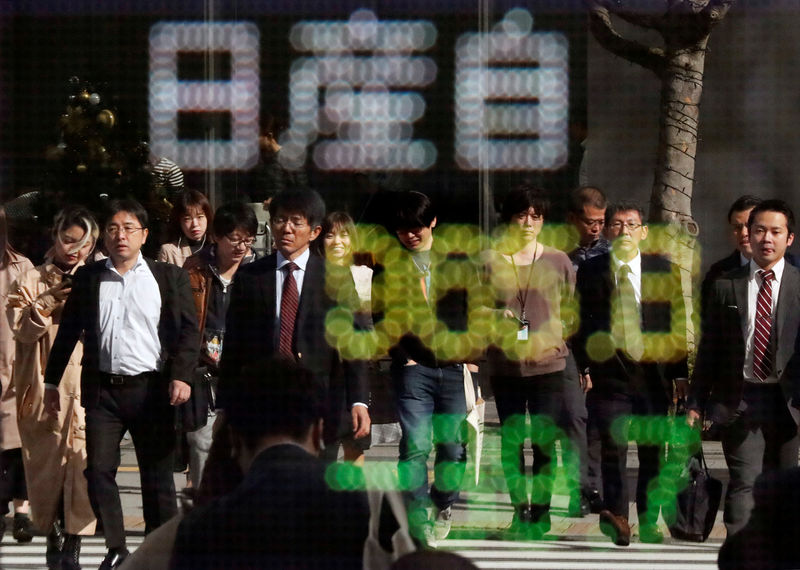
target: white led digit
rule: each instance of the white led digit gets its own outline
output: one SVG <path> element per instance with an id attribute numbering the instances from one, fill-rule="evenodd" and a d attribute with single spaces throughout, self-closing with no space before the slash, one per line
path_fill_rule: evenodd
<path id="1" fill-rule="evenodd" d="M 467 33 L 458 38 L 456 49 L 456 98 L 455 136 L 456 162 L 464 170 L 544 170 L 561 168 L 568 160 L 568 42 L 563 34 L 556 32 L 531 32 L 532 17 L 525 9 L 517 8 L 507 13 L 504 19 L 489 34 Z"/>
<path id="2" fill-rule="evenodd" d="M 256 164 L 259 154 L 258 144 L 259 126 L 259 33 L 255 24 L 243 22 L 161 22 L 152 26 L 150 34 L 150 141 L 152 153 L 156 156 L 168 157 L 185 169 L 248 169 Z M 178 52 L 207 52 L 229 52 L 231 60 L 231 76 L 229 80 L 215 81 L 186 81 L 178 79 Z M 231 112 L 231 140 L 190 141 L 179 139 L 178 126 L 179 111 L 194 112 Z"/>
<path id="3" fill-rule="evenodd" d="M 313 147 L 313 161 L 321 170 L 425 170 L 435 163 L 437 151 L 430 141 L 413 138 L 413 124 L 425 114 L 425 100 L 414 89 L 425 88 L 436 79 L 437 67 L 431 58 L 411 54 L 429 49 L 436 41 L 436 28 L 427 21 L 379 21 L 370 10 L 358 10 L 345 22 L 330 21 L 300 22 L 291 29 L 290 42 L 297 51 L 311 54 L 294 61 L 290 71 L 289 88 L 290 128 L 278 138 L 282 148 L 278 158 L 284 167 L 297 170 L 305 164 L 309 147 Z"/>

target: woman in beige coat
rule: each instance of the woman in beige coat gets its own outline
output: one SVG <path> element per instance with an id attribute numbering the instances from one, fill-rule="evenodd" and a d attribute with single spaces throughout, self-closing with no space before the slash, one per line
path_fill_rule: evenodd
<path id="1" fill-rule="evenodd" d="M 24 467 L 34 523 L 43 532 L 48 532 L 47 568 L 79 568 L 80 535 L 92 535 L 95 529 L 95 519 L 89 500 L 86 480 L 83 473 L 86 465 L 85 414 L 80 404 L 80 363 L 83 345 L 76 346 L 59 387 L 61 406 L 57 417 L 48 413 L 43 406 L 44 386 L 44 367 L 57 332 L 64 303 L 71 290 L 71 277 L 92 251 L 99 233 L 98 226 L 91 214 L 85 208 L 72 208 L 61 212 L 55 217 L 53 231 L 54 245 L 48 253 L 45 263 L 22 274 L 14 284 L 8 298 L 8 307 L 11 315 L 16 343 L 16 360 L 13 377 L 16 390 L 19 429 L 22 442 Z"/>
<path id="2" fill-rule="evenodd" d="M 27 513 L 28 508 L 19 432 L 17 426 L 15 393 L 12 382 L 12 371 L 15 354 L 15 344 L 8 319 L 0 319 L 0 540 L 5 532 L 5 515 L 9 512 L 8 503 L 13 500 L 15 514 L 13 536 L 19 542 L 29 542 L 33 539 L 30 530 L 31 523 Z M 20 274 L 32 268 L 32 262 L 14 250 L 8 242 L 5 211 L 0 205 L 0 302 L 4 308 L 10 287 Z"/>

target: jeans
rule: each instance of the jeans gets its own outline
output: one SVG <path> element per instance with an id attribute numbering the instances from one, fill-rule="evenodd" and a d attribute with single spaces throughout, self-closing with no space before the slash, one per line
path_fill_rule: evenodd
<path id="1" fill-rule="evenodd" d="M 217 414 L 216 411 L 209 410 L 207 422 L 205 426 L 195 431 L 186 433 L 186 436 L 189 448 L 189 480 L 195 489 L 199 487 L 201 480 L 204 467 L 207 460 L 212 441 L 213 429 Z"/>
<path id="2" fill-rule="evenodd" d="M 428 502 L 428 480 L 427 459 L 436 442 L 436 450 L 434 482 L 430 492 L 430 499 L 440 510 L 449 507 L 457 500 L 466 462 L 465 435 L 466 406 L 462 365 L 453 365 L 441 368 L 432 368 L 416 364 L 392 368 L 392 375 L 396 390 L 398 415 L 402 429 L 402 435 L 399 448 L 399 470 L 401 486 L 410 492 L 411 499 L 417 506 Z"/>

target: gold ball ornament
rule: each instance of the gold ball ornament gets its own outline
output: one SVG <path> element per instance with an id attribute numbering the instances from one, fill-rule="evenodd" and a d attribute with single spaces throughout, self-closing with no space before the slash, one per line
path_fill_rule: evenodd
<path id="1" fill-rule="evenodd" d="M 96 120 L 100 124 L 104 127 L 110 129 L 114 127 L 115 121 L 115 116 L 111 110 L 104 109 L 98 112 Z"/>
<path id="2" fill-rule="evenodd" d="M 87 172 L 88 168 L 86 164 L 81 163 L 76 166 L 75 171 L 82 174 L 86 172 Z"/>
<path id="3" fill-rule="evenodd" d="M 84 90 L 79 94 L 79 98 L 84 101 L 88 101 L 90 99 L 90 95 L 88 91 Z"/>

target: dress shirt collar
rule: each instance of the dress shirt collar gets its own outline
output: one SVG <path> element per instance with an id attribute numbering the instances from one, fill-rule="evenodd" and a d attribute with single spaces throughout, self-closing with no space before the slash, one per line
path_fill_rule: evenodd
<path id="1" fill-rule="evenodd" d="M 299 256 L 293 261 L 298 267 L 301 270 L 305 272 L 306 268 L 310 255 L 310 246 Z M 277 262 L 276 266 L 278 270 L 282 269 L 289 261 L 278 250 L 277 255 Z"/>
<path id="2" fill-rule="evenodd" d="M 780 283 L 785 267 L 785 262 L 784 258 L 780 258 L 776 264 L 771 268 L 775 275 L 775 283 Z M 756 279 L 757 272 L 763 270 L 757 264 L 754 260 L 751 260 L 749 266 L 749 277 L 752 281 Z M 760 278 L 757 283 L 760 287 Z"/>
<path id="3" fill-rule="evenodd" d="M 147 267 L 143 256 L 140 250 L 136 263 L 128 272 L 135 273 L 140 272 L 142 269 Z M 105 261 L 105 265 L 106 269 L 110 270 L 119 275 L 123 277 L 118 271 L 114 265 L 112 259 L 108 256 Z"/>
<path id="4" fill-rule="evenodd" d="M 641 262 L 642 260 L 641 253 L 638 249 L 636 255 L 632 260 L 625 262 L 619 260 L 612 252 L 611 258 L 615 276 L 618 272 L 622 265 L 628 265 L 631 270 L 631 273 L 636 276 L 641 275 Z"/>
<path id="5" fill-rule="evenodd" d="M 751 260 L 746 257 L 740 252 L 738 252 L 739 254 L 739 258 L 740 266 L 743 266 L 749 264 Z"/>

